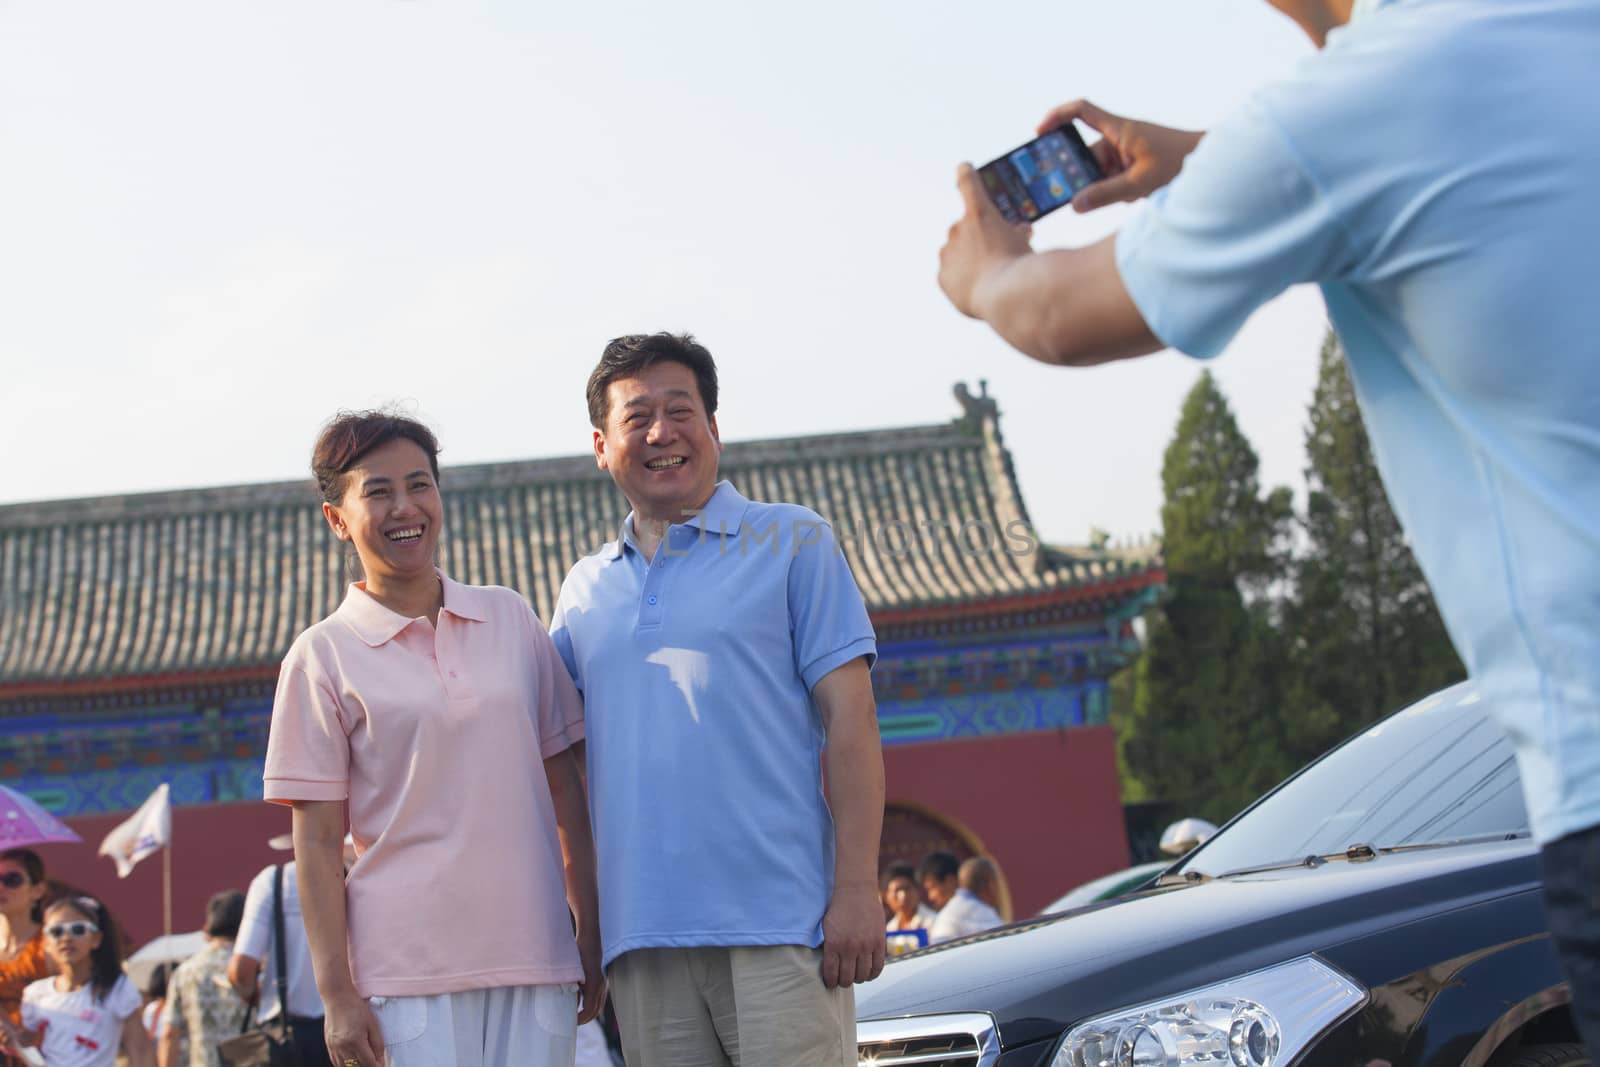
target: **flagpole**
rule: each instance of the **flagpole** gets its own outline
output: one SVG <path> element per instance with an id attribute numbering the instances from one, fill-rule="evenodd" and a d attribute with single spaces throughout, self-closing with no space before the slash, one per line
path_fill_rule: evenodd
<path id="1" fill-rule="evenodd" d="M 168 936 L 172 935 L 172 884 L 171 863 L 172 845 L 170 839 L 163 850 L 164 909 L 164 934 Z"/>

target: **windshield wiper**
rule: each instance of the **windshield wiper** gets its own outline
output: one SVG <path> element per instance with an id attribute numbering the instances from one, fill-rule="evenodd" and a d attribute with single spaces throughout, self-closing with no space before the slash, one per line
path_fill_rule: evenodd
<path id="1" fill-rule="evenodd" d="M 1389 846 L 1384 846 L 1377 849 L 1379 853 L 1387 854 L 1402 853 L 1499 841 L 1508 841 L 1522 839 L 1531 836 L 1531 831 L 1521 831 L 1497 832 L 1450 840 Z"/>
<path id="2" fill-rule="evenodd" d="M 1314 869 L 1337 860 L 1353 863 L 1370 862 L 1381 855 L 1413 852 L 1500 841 L 1516 840 L 1530 837 L 1529 830 L 1491 833 L 1452 840 L 1388 846 L 1376 846 L 1364 843 L 1352 844 L 1343 851 L 1321 855 L 1312 854 L 1297 860 L 1290 860 L 1231 870 L 1217 877 L 1228 877 L 1304 867 Z M 1211 880 L 1213 876 L 1197 872 L 1186 871 L 1165 874 L 1157 881 L 1158 886 Z"/>

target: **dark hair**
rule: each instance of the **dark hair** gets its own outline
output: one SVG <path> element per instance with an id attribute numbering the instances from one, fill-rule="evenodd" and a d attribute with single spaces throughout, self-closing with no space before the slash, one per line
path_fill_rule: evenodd
<path id="1" fill-rule="evenodd" d="M 960 862 L 953 854 L 943 851 L 936 851 L 926 856 L 916 870 L 919 885 L 930 878 L 941 883 L 959 875 Z"/>
<path id="2" fill-rule="evenodd" d="M 163 1001 L 166 995 L 173 964 L 171 961 L 161 961 L 152 968 L 147 978 L 142 992 L 149 998 Z"/>
<path id="3" fill-rule="evenodd" d="M 98 927 L 101 941 L 91 954 L 91 974 L 90 983 L 93 1000 L 98 1003 L 103 1002 L 122 976 L 122 934 L 109 910 L 95 898 L 84 895 L 63 895 L 51 900 L 44 908 L 44 913 L 63 908 L 69 908 L 91 921 Z"/>
<path id="4" fill-rule="evenodd" d="M 718 396 L 717 370 L 711 353 L 690 335 L 660 332 L 653 334 L 635 334 L 614 338 L 607 344 L 597 365 L 588 380 L 586 395 L 591 425 L 603 431 L 608 412 L 608 387 L 614 381 L 636 376 L 652 364 L 662 361 L 675 362 L 686 366 L 694 373 L 706 415 L 714 416 L 717 410 Z"/>
<path id="5" fill-rule="evenodd" d="M 916 871 L 910 864 L 892 864 L 885 868 L 880 879 L 880 889 L 886 893 L 891 882 L 898 878 L 904 878 L 917 885 Z"/>
<path id="6" fill-rule="evenodd" d="M 43 884 L 46 879 L 45 867 L 41 858 L 32 850 L 24 848 L 13 848 L 0 853 L 0 860 L 9 860 L 21 866 L 33 885 Z M 35 924 L 42 920 L 43 908 L 41 899 L 34 902 L 31 912 L 31 919 Z"/>
<path id="7" fill-rule="evenodd" d="M 245 897 L 243 893 L 237 890 L 226 890 L 215 894 L 208 900 L 204 930 L 207 936 L 226 939 L 234 939 L 237 935 L 243 916 Z"/>
<path id="8" fill-rule="evenodd" d="M 438 454 L 440 450 L 435 434 L 419 421 L 391 410 L 369 410 L 365 411 L 340 411 L 323 427 L 314 446 L 311 463 L 313 473 L 323 500 L 332 505 L 341 504 L 346 488 L 346 475 L 361 459 L 374 450 L 396 439 L 410 440 L 421 448 L 428 458 L 435 481 L 439 480 Z"/>

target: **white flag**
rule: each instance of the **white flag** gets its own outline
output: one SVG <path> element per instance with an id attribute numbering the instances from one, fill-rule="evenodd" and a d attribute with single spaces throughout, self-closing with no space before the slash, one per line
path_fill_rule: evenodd
<path id="1" fill-rule="evenodd" d="M 171 837 L 171 810 L 168 783 L 162 783 L 147 799 L 136 812 L 109 833 L 99 847 L 98 854 L 111 857 L 117 868 L 119 878 L 126 878 L 137 863 L 170 843 Z"/>

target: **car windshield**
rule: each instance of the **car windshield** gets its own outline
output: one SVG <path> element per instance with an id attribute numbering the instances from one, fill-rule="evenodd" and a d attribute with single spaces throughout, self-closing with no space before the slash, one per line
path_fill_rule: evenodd
<path id="1" fill-rule="evenodd" d="M 1528 823 L 1512 746 L 1473 687 L 1464 684 L 1439 693 L 1378 723 L 1297 775 L 1199 848 L 1178 869 L 1214 875 L 1301 860 L 1307 856 L 1341 853 L 1358 843 L 1380 849 L 1527 833 Z"/>

